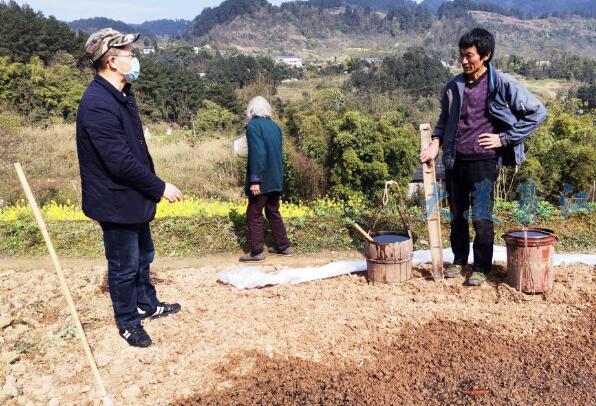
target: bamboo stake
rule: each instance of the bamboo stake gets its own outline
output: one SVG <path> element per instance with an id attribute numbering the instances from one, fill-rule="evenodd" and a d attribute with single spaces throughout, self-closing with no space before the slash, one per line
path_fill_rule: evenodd
<path id="1" fill-rule="evenodd" d="M 353 223 L 354 228 L 362 234 L 368 241 L 373 243 L 375 242 L 373 238 L 363 229 L 356 223 Z"/>
<path id="2" fill-rule="evenodd" d="M 100 375 L 92 353 L 82 326 L 69 289 L 56 253 L 49 235 L 46 225 L 22 168 L 20 163 L 15 163 L 14 166 L 24 191 L 35 217 L 46 244 L 61 286 L 63 294 L 65 298 L 76 327 L 80 340 L 94 376 L 98 389 L 102 397 L 104 405 L 112 405 Z"/>
<path id="3" fill-rule="evenodd" d="M 442 278 L 443 274 L 443 254 L 440 223 L 439 202 L 436 185 L 436 174 L 434 161 L 423 164 L 423 175 L 425 198 L 425 202 L 436 202 L 433 206 L 430 214 L 427 219 L 429 234 L 429 239 L 432 261 L 432 273 L 435 280 Z M 431 128 L 430 124 L 420 124 L 421 146 L 421 150 L 427 148 L 431 142 Z"/>

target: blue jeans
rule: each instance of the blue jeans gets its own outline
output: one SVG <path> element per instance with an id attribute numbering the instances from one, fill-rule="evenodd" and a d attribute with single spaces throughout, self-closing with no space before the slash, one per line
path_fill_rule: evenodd
<path id="1" fill-rule="evenodd" d="M 155 288 L 150 280 L 150 265 L 154 258 L 155 252 L 150 230 L 149 223 L 128 225 L 109 223 L 100 223 L 103 231 L 103 237 L 106 257 L 108 262 L 108 284 L 116 321 L 119 328 L 124 329 L 140 324 L 140 320 L 137 307 L 150 312 L 155 311 L 158 303 Z"/>

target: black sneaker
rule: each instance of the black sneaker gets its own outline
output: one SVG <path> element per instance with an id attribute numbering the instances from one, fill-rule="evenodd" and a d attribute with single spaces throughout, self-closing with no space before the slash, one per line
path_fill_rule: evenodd
<path id="1" fill-rule="evenodd" d="M 144 310 L 137 307 L 137 310 L 141 319 L 141 320 L 149 318 L 154 319 L 166 316 L 177 313 L 181 310 L 181 305 L 177 303 L 168 304 L 168 303 L 159 302 L 153 314 L 150 310 Z"/>
<path id="2" fill-rule="evenodd" d="M 128 343 L 131 346 L 144 348 L 149 346 L 152 344 L 152 340 L 142 326 L 141 324 L 134 326 L 127 329 L 120 329 L 119 333 Z"/>

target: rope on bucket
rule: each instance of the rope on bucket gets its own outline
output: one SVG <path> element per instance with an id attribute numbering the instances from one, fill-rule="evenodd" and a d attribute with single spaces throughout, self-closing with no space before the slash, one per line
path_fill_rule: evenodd
<path id="1" fill-rule="evenodd" d="M 530 263 L 530 257 L 528 247 L 528 230 L 524 227 L 523 231 L 524 233 L 524 247 L 522 257 L 522 263 L 523 261 L 522 267 L 523 271 L 522 272 L 522 278 L 520 279 L 520 283 L 519 290 L 522 291 L 522 286 L 526 280 L 530 282 L 531 290 L 532 294 L 536 294 L 535 288 L 535 284 L 533 278 L 533 274 Z"/>
<path id="2" fill-rule="evenodd" d="M 394 185 L 397 189 L 398 193 L 398 200 L 397 211 L 410 239 L 412 239 L 412 235 L 410 223 L 406 221 L 406 220 L 402 212 L 402 205 L 405 212 L 406 206 L 403 197 L 399 184 L 396 181 L 390 180 L 385 182 L 384 190 L 380 205 L 377 208 L 373 216 L 373 223 L 369 228 L 369 232 L 375 228 L 380 218 L 380 214 L 381 210 L 385 208 L 389 202 L 389 187 Z"/>

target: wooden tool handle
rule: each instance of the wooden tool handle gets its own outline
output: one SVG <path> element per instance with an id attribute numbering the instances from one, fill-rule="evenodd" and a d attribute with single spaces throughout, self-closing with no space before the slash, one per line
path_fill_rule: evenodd
<path id="1" fill-rule="evenodd" d="M 15 163 L 14 166 L 28 201 L 32 209 L 39 228 L 45 241 L 56 272 L 65 298 L 77 331 L 79 337 L 96 382 L 98 390 L 102 396 L 104 405 L 111 405 L 112 403 L 109 398 L 102 379 L 100 375 L 81 323 L 59 261 L 48 232 L 43 218 L 20 163 Z"/>
<path id="2" fill-rule="evenodd" d="M 368 241 L 373 243 L 375 242 L 373 238 L 363 229 L 356 223 L 353 223 L 354 228 L 362 234 Z"/>
<path id="3" fill-rule="evenodd" d="M 441 233 L 441 225 L 440 220 L 438 186 L 436 180 L 435 161 L 430 161 L 423 165 L 423 177 L 427 216 L 432 263 L 432 273 L 435 280 L 443 278 L 443 255 Z M 431 128 L 430 124 L 426 123 L 420 125 L 421 145 L 422 149 L 426 148 L 431 142 Z"/>

